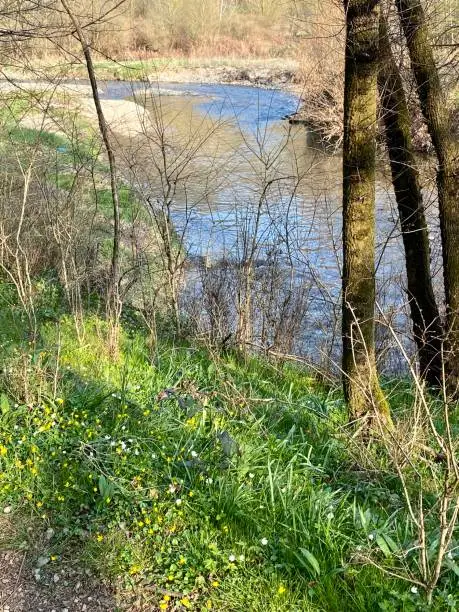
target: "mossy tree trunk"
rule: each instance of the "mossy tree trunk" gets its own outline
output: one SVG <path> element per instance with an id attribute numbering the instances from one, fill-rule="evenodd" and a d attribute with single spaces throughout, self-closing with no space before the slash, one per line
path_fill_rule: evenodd
<path id="1" fill-rule="evenodd" d="M 447 333 L 448 347 L 450 352 L 448 362 L 449 386 L 456 394 L 459 377 L 459 148 L 455 139 L 450 123 L 446 97 L 442 88 L 431 45 L 429 39 L 429 31 L 424 10 L 419 0 L 395 0 L 409 52 L 412 70 L 415 78 L 421 107 L 438 160 L 437 184 L 442 242 L 445 294 L 447 313 Z"/>
<path id="2" fill-rule="evenodd" d="M 363 417 L 378 418 L 383 421 L 390 423 L 389 408 L 379 384 L 376 368 L 375 349 L 375 185 L 375 165 L 377 110 L 376 106 L 379 44 L 379 21 L 380 5 L 378 0 L 345 0 L 346 20 L 346 43 L 344 111 L 343 177 L 343 384 L 351 419 L 359 419 Z"/>
<path id="3" fill-rule="evenodd" d="M 380 67 L 378 81 L 387 148 L 390 160 L 392 179 L 399 212 L 405 255 L 407 278 L 407 289 L 415 341 L 417 345 L 421 374 L 430 386 L 439 386 L 442 381 L 442 348 L 443 328 L 433 290 L 430 262 L 430 249 L 428 232 L 411 135 L 411 120 L 400 72 L 393 56 L 385 17 L 380 15 Z"/>

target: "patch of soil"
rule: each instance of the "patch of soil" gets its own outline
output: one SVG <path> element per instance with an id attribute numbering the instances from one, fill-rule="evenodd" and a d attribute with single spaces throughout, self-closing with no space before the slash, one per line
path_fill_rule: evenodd
<path id="1" fill-rule="evenodd" d="M 40 554 L 37 546 L 29 546 L 24 550 L 12 548 L 7 542 L 16 535 L 11 523 L 1 517 L 0 524 L 0 612 L 95 612 L 120 610 L 116 603 L 113 592 L 93 576 L 91 572 L 79 567 L 77 563 L 71 560 L 58 561 L 39 567 Z"/>
<path id="2" fill-rule="evenodd" d="M 81 569 L 70 566 L 62 566 L 54 571 L 40 572 L 39 579 L 35 572 L 28 552 L 10 551 L 0 552 L 0 612 L 88 612 L 113 611 L 119 609 L 116 604 L 110 591 Z"/>

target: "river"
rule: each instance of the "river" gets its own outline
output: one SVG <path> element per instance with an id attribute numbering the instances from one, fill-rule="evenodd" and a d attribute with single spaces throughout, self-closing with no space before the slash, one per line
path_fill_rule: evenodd
<path id="1" fill-rule="evenodd" d="M 143 84 L 109 82 L 103 87 L 103 97 L 111 99 L 133 98 L 149 110 L 153 118 L 153 133 L 142 153 L 137 152 L 138 167 L 135 178 L 151 198 L 160 200 L 164 192 L 164 177 L 173 182 L 172 220 L 185 245 L 190 261 L 205 261 L 207 268 L 222 261 L 242 262 L 247 256 L 247 248 L 253 248 L 256 265 L 261 269 L 274 259 L 293 272 L 297 285 L 307 286 L 307 312 L 303 312 L 301 327 L 293 349 L 316 363 L 339 358 L 339 313 L 341 265 L 341 158 L 339 152 L 326 151 L 304 126 L 290 125 L 284 118 L 296 111 L 300 102 L 296 95 L 284 91 L 222 84 L 162 84 L 148 88 Z M 384 158 L 384 151 L 379 151 L 379 170 L 376 189 L 377 237 L 377 288 L 378 300 L 385 314 L 400 333 L 405 336 L 409 327 L 406 313 L 404 259 L 395 203 Z M 432 256 L 436 283 L 440 292 L 439 246 L 433 183 L 426 178 L 423 186 L 432 228 Z M 382 364 L 388 372 L 402 368 L 398 351 L 391 348 L 390 333 L 380 331 L 379 346 Z M 187 299 L 203 287 L 198 275 L 188 274 Z M 164 154 L 163 164 L 157 158 Z"/>

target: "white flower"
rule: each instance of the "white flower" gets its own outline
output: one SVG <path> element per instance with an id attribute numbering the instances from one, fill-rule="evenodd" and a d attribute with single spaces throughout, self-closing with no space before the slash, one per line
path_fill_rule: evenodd
<path id="1" fill-rule="evenodd" d="M 213 483 L 213 479 L 211 477 L 207 477 L 209 478 L 206 478 L 205 482 L 207 485 L 211 485 Z"/>
<path id="2" fill-rule="evenodd" d="M 416 594 L 418 593 L 418 589 L 417 587 L 413 585 L 410 590 L 412 592 L 410 593 Z"/>
<path id="3" fill-rule="evenodd" d="M 230 562 L 235 562 L 236 560 L 236 558 L 234 554 L 230 554 L 228 558 Z"/>
<path id="4" fill-rule="evenodd" d="M 371 542 L 374 538 L 374 536 L 371 532 L 368 536 L 368 538 Z"/>
<path id="5" fill-rule="evenodd" d="M 183 502 L 182 501 L 179 497 L 178 500 L 177 498 L 175 502 L 178 506 L 179 505 Z"/>
<path id="6" fill-rule="evenodd" d="M 177 489 L 175 485 L 174 484 L 170 484 L 168 488 L 168 489 L 170 493 L 174 493 Z"/>
<path id="7" fill-rule="evenodd" d="M 269 543 L 268 542 L 267 538 L 262 538 L 261 540 L 261 544 L 264 546 L 265 546 Z"/>
<path id="8" fill-rule="evenodd" d="M 327 519 L 330 520 L 331 520 L 335 517 L 334 516 L 333 512 L 329 512 L 327 515 Z"/>
<path id="9" fill-rule="evenodd" d="M 195 458 L 199 455 L 198 454 L 196 451 L 192 450 L 191 452 L 191 456 L 194 458 Z"/>
<path id="10" fill-rule="evenodd" d="M 250 479 L 253 479 L 255 476 L 255 474 L 251 473 L 248 474 L 248 475 Z"/>
<path id="11" fill-rule="evenodd" d="M 447 554 L 448 559 L 453 559 L 453 555 L 451 551 L 450 550 Z"/>

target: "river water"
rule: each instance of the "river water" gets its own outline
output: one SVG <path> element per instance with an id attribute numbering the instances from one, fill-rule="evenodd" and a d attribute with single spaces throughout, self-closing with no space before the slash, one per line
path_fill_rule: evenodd
<path id="1" fill-rule="evenodd" d="M 207 268 L 222 261 L 242 262 L 247 256 L 248 250 L 253 249 L 256 265 L 261 269 L 274 259 L 294 274 L 296 284 L 308 285 L 308 304 L 293 349 L 312 361 L 339 360 L 339 309 L 341 277 L 341 158 L 339 152 L 326 151 L 304 126 L 290 125 L 284 118 L 297 110 L 300 101 L 296 95 L 284 91 L 220 84 L 162 84 L 147 88 L 143 84 L 105 83 L 103 96 L 111 99 L 134 98 L 151 112 L 153 119 L 153 133 L 143 151 L 136 176 L 149 197 L 160 201 L 164 193 L 164 183 L 173 184 L 171 212 L 174 225 L 181 236 L 191 261 L 205 262 Z M 380 169 L 376 186 L 377 244 L 377 290 L 379 302 L 386 316 L 403 336 L 409 331 L 405 300 L 404 258 L 394 199 L 383 155 L 380 151 Z M 426 177 L 423 184 L 426 204 L 432 221 L 432 254 L 436 284 L 441 285 L 438 257 L 439 246 L 433 182 Z M 392 371 L 401 367 L 400 356 L 390 345 L 388 333 L 381 333 L 380 344 L 383 366 Z M 196 276 L 189 274 L 188 298 L 201 287 Z"/>

